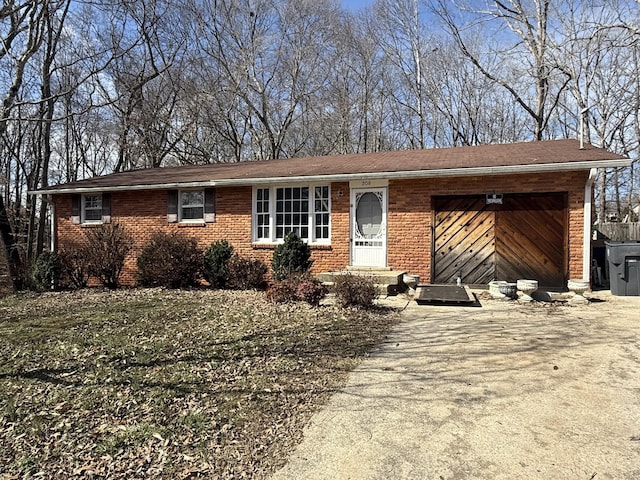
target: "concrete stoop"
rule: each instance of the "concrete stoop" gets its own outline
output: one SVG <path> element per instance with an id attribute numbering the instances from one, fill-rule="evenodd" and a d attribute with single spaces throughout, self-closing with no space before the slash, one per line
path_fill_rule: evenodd
<path id="1" fill-rule="evenodd" d="M 403 277 L 406 272 L 402 271 L 395 271 L 390 268 L 368 267 L 359 267 L 349 266 L 345 269 L 339 271 L 323 272 L 316 275 L 317 279 L 330 288 L 334 285 L 335 279 L 338 276 L 348 275 L 370 277 L 372 278 L 380 294 L 389 295 L 394 295 L 404 291 L 408 288 L 403 282 Z"/>

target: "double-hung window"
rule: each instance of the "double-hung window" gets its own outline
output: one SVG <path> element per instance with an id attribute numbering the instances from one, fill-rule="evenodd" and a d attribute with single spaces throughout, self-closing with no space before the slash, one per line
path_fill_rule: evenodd
<path id="1" fill-rule="evenodd" d="M 111 223 L 111 194 L 107 192 L 102 193 L 95 193 L 75 194 L 71 195 L 71 215 L 70 219 L 73 224 L 85 224 L 89 225 L 94 224 Z"/>
<path id="2" fill-rule="evenodd" d="M 312 186 L 304 185 L 302 186 L 288 186 L 256 188 L 254 192 L 254 214 L 253 218 L 254 234 L 254 241 L 259 242 L 273 243 L 282 241 L 288 233 L 293 232 L 310 244 L 328 244 L 330 240 L 330 187 L 326 185 Z"/>
<path id="3" fill-rule="evenodd" d="M 207 187 L 203 189 L 171 190 L 167 190 L 167 223 L 201 224 L 211 223 L 215 222 L 215 189 Z"/>
<path id="4" fill-rule="evenodd" d="M 82 198 L 82 223 L 97 223 L 102 222 L 102 194 L 85 194 Z"/>
<path id="5" fill-rule="evenodd" d="M 183 222 L 200 222 L 204 221 L 204 190 L 188 190 L 180 192 L 179 220 Z"/>

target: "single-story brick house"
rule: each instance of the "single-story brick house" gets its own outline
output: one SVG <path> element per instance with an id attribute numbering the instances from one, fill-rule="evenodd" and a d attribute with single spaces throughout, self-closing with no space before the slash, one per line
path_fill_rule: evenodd
<path id="1" fill-rule="evenodd" d="M 547 288 L 565 289 L 567 278 L 589 279 L 590 275 L 590 241 L 592 206 L 592 187 L 597 168 L 629 166 L 630 160 L 586 143 L 582 149 L 576 139 L 479 146 L 372 153 L 150 169 L 123 172 L 55 186 L 38 191 L 49 199 L 54 219 L 53 248 L 58 248 L 87 229 L 106 222 L 118 222 L 133 234 L 137 245 L 126 265 L 122 280 L 125 285 L 135 283 L 136 256 L 155 230 L 180 231 L 195 237 L 204 248 L 217 239 L 227 239 L 239 254 L 270 262 L 275 245 L 290 231 L 295 231 L 311 245 L 314 272 L 339 270 L 348 266 L 387 267 L 420 276 L 423 283 L 453 283 L 459 275 L 466 284 L 486 284 L 492 280 L 536 279 Z"/>

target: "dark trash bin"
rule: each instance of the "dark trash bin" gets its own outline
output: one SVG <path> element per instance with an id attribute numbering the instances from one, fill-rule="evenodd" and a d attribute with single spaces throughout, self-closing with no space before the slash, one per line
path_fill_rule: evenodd
<path id="1" fill-rule="evenodd" d="M 619 296 L 640 296 L 640 241 L 607 242 L 605 242 L 609 269 L 611 294 Z"/>

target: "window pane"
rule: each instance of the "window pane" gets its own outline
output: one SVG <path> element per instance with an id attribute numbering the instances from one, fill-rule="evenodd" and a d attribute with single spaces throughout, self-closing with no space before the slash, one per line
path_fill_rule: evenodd
<path id="1" fill-rule="evenodd" d="M 185 219 L 202 219 L 204 216 L 204 211 L 203 207 L 186 207 L 182 208 L 182 218 Z"/>
<path id="2" fill-rule="evenodd" d="M 203 205 L 204 203 L 204 191 L 188 191 L 186 192 L 182 192 L 182 206 Z"/>
<path id="3" fill-rule="evenodd" d="M 314 195 L 313 201 L 313 206 L 315 215 L 313 216 L 314 228 L 315 240 L 329 240 L 329 226 L 330 222 L 329 203 L 329 186 L 316 186 L 313 191 Z"/>
<path id="4" fill-rule="evenodd" d="M 84 197 L 85 201 L 85 209 L 101 208 L 102 201 L 102 196 L 100 195 L 88 195 Z"/>
<path id="5" fill-rule="evenodd" d="M 85 212 L 85 220 L 93 221 L 96 220 L 101 220 L 102 218 L 102 213 L 101 209 L 86 209 Z"/>

